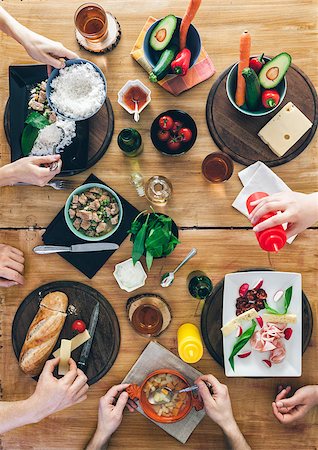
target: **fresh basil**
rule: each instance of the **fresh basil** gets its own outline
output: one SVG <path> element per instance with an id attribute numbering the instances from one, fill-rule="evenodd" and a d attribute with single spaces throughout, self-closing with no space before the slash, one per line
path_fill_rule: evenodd
<path id="1" fill-rule="evenodd" d="M 253 334 L 255 330 L 257 324 L 255 320 L 253 318 L 252 322 L 252 326 L 247 329 L 237 340 L 234 346 L 230 356 L 229 359 L 230 364 L 234 372 L 234 357 L 246 344 L 249 341 Z"/>
<path id="2" fill-rule="evenodd" d="M 283 315 L 287 313 L 291 300 L 292 296 L 293 288 L 291 285 L 284 293 L 284 311 L 282 312 L 277 311 L 276 309 L 270 307 L 266 301 L 264 303 L 266 309 L 268 313 L 278 315 Z"/>
<path id="3" fill-rule="evenodd" d="M 176 236 L 172 232 L 172 218 L 153 212 L 147 214 L 146 220 L 143 224 L 139 217 L 147 212 L 144 211 L 138 215 L 132 223 L 129 232 L 131 235 L 130 240 L 134 242 L 132 256 L 134 265 L 144 253 L 146 256 L 146 263 L 149 271 L 153 263 L 153 259 L 171 254 L 176 245 L 180 243 Z"/>
<path id="4" fill-rule="evenodd" d="M 33 127 L 34 126 L 27 124 L 23 130 L 21 140 L 21 149 L 24 156 L 28 156 L 30 153 L 33 147 L 35 141 L 38 135 L 39 131 L 38 129 Z"/>

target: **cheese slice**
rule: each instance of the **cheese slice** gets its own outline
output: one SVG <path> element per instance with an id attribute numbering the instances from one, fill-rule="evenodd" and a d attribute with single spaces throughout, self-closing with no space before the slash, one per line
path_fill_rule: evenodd
<path id="1" fill-rule="evenodd" d="M 262 317 L 264 321 L 264 322 L 279 323 L 296 323 L 297 321 L 297 316 L 294 314 L 290 314 L 280 315 L 270 314 L 264 313 Z"/>
<path id="2" fill-rule="evenodd" d="M 288 102 L 259 132 L 258 135 L 270 148 L 277 156 L 281 157 L 312 127 L 312 123 L 292 102 Z"/>
<path id="3" fill-rule="evenodd" d="M 259 315 L 255 309 L 253 308 L 241 314 L 230 321 L 224 325 L 221 329 L 222 332 L 224 336 L 228 336 L 230 334 L 236 329 L 238 325 L 245 321 L 249 321 L 259 316 Z"/>
<path id="4" fill-rule="evenodd" d="M 84 332 L 77 335 L 70 340 L 71 342 L 71 352 L 77 348 L 82 345 L 89 339 L 90 339 L 90 335 L 88 331 L 86 329 Z M 54 358 L 55 357 L 59 357 L 60 355 L 60 348 L 53 353 Z"/>
<path id="5" fill-rule="evenodd" d="M 63 339 L 61 341 L 60 356 L 60 360 L 58 368 L 58 375 L 65 375 L 69 370 L 69 361 L 71 354 L 71 340 Z"/>

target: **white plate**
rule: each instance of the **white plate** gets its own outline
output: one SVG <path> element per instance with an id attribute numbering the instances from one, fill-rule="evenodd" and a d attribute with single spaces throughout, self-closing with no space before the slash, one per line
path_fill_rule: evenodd
<path id="1" fill-rule="evenodd" d="M 268 359 L 269 352 L 259 352 L 253 350 L 251 355 L 244 359 L 234 357 L 235 367 L 235 371 L 232 370 L 228 359 L 236 341 L 235 330 L 229 336 L 223 337 L 225 374 L 229 377 L 297 377 L 301 376 L 302 368 L 302 297 L 301 274 L 295 273 L 264 271 L 254 272 L 245 272 L 226 274 L 224 282 L 223 309 L 223 325 L 229 321 L 236 317 L 236 300 L 239 296 L 239 288 L 243 283 L 247 283 L 251 286 L 255 285 L 260 278 L 264 280 L 262 288 L 267 292 L 267 301 L 270 307 L 282 312 L 283 304 L 283 299 L 275 303 L 273 299 L 274 294 L 279 290 L 285 291 L 288 287 L 293 286 L 292 297 L 288 311 L 288 313 L 297 314 L 297 323 L 289 325 L 293 330 L 293 334 L 289 340 L 284 340 L 286 351 L 286 358 L 279 364 L 272 364 L 271 369 L 261 360 Z M 239 353 L 244 353 L 252 350 L 249 341 Z M 243 324 L 243 332 L 253 324 L 250 320 Z M 259 311 L 261 317 L 266 310 Z M 260 327 L 257 325 L 256 330 Z"/>

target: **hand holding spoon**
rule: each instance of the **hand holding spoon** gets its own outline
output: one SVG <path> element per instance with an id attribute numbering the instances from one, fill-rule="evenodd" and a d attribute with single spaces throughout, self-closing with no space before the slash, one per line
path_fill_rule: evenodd
<path id="1" fill-rule="evenodd" d="M 162 276 L 161 283 L 161 287 L 166 287 L 170 286 L 173 282 L 175 277 L 174 274 L 188 261 L 194 256 L 195 256 L 197 252 L 196 248 L 193 248 L 180 264 L 177 267 L 173 272 L 166 273 Z"/>

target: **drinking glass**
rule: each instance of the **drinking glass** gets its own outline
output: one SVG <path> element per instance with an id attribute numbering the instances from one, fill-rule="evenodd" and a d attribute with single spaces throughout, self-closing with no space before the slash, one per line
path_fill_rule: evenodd
<path id="1" fill-rule="evenodd" d="M 107 35 L 108 31 L 108 22 L 107 15 L 104 9 L 99 5 L 95 3 L 85 3 L 79 7 L 75 13 L 74 19 L 76 28 L 79 33 L 87 40 L 91 42 L 99 42 L 105 39 Z"/>
<path id="2" fill-rule="evenodd" d="M 202 172 L 205 178 L 209 181 L 215 183 L 219 183 L 228 180 L 232 176 L 233 172 L 233 163 L 230 157 L 224 153 L 220 152 L 215 152 L 208 155 L 204 160 L 202 164 Z"/>

